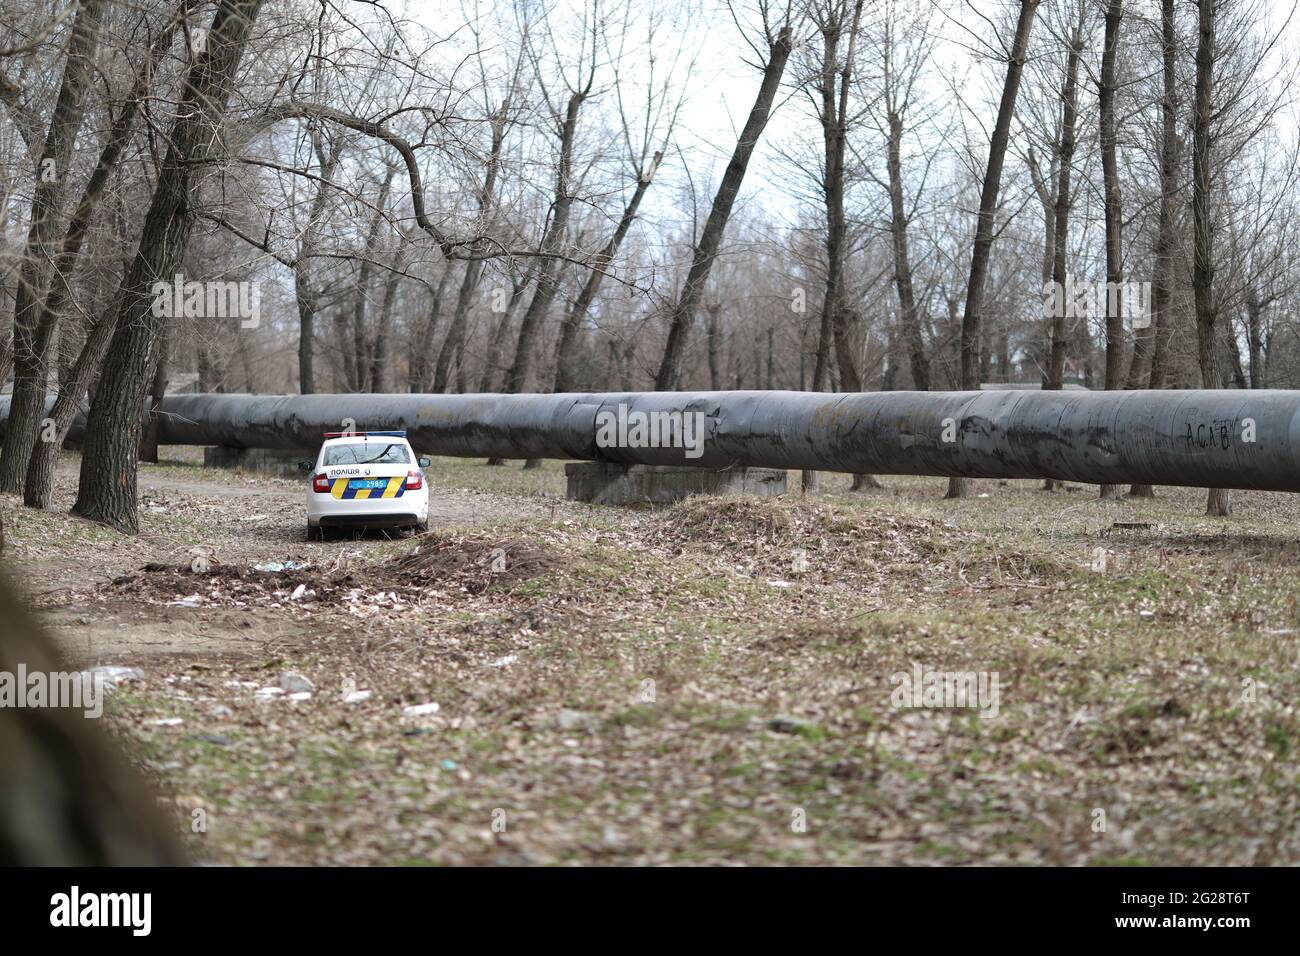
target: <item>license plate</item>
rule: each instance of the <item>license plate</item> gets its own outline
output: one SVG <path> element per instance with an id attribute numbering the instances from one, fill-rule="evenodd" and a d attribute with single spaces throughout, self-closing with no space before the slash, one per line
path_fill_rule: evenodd
<path id="1" fill-rule="evenodd" d="M 349 488 L 355 490 L 387 488 L 388 483 L 388 479 L 384 478 L 378 479 L 352 479 L 349 483 Z"/>

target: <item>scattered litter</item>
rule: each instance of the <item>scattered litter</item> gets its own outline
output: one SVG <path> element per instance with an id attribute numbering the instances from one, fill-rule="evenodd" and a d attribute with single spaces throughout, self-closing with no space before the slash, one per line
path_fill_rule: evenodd
<path id="1" fill-rule="evenodd" d="M 808 722 L 793 717 L 783 716 L 775 716 L 766 723 L 769 729 L 779 733 L 794 734 L 802 733 L 811 726 Z"/>
<path id="2" fill-rule="evenodd" d="M 496 667 L 506 667 L 518 662 L 518 656 L 512 654 L 500 658 L 490 664 L 489 666 Z"/>
<path id="3" fill-rule="evenodd" d="M 1115 553 L 1104 548 L 1096 547 L 1091 559 L 1086 566 L 1088 570 L 1097 573 L 1110 573 L 1118 569 L 1118 559 Z"/>
<path id="4" fill-rule="evenodd" d="M 181 725 L 183 722 L 182 718 L 172 717 L 170 718 L 160 718 L 149 721 L 153 726 L 176 726 Z"/>
<path id="5" fill-rule="evenodd" d="M 288 695 L 287 699 L 294 701 L 305 701 L 312 698 L 312 692 L 307 691 L 293 693 Z"/>
<path id="6" fill-rule="evenodd" d="M 192 573 L 199 574 L 206 574 L 209 570 L 209 562 L 207 556 L 203 554 L 197 554 L 192 557 L 190 564 L 190 569 Z"/>
<path id="7" fill-rule="evenodd" d="M 457 769 L 455 762 L 449 759 L 444 759 L 440 761 L 440 767 L 445 771 L 453 771 Z"/>
<path id="8" fill-rule="evenodd" d="M 228 746 L 231 742 L 230 738 L 219 734 L 201 733 L 197 734 L 186 735 L 182 740 L 192 742 L 202 742 L 211 744 L 217 746 Z"/>
<path id="9" fill-rule="evenodd" d="M 283 562 L 269 561 L 253 565 L 254 570 L 272 573 L 281 573 L 285 572 L 305 569 L 309 566 L 309 562 L 297 562 L 292 560 L 288 560 Z"/>
<path id="10" fill-rule="evenodd" d="M 98 676 L 102 678 L 106 686 L 111 689 L 120 683 L 143 679 L 143 674 L 139 669 L 123 666 L 104 665 L 91 668 L 87 673 L 94 677 Z"/>
<path id="11" fill-rule="evenodd" d="M 403 712 L 404 716 L 422 716 L 437 713 L 440 709 L 440 705 L 435 702 L 431 702 L 418 705 L 409 705 L 403 708 Z"/>
<path id="12" fill-rule="evenodd" d="M 343 699 L 345 704 L 355 704 L 364 702 L 370 699 L 372 692 L 371 690 L 355 690 L 346 694 Z"/>
<path id="13" fill-rule="evenodd" d="M 283 671 L 280 676 L 279 690 L 292 694 L 304 692 L 310 692 L 314 690 L 314 683 L 299 673 L 292 671 Z"/>
<path id="14" fill-rule="evenodd" d="M 556 718 L 555 723 L 560 730 L 568 731 L 587 727 L 591 720 L 591 715 L 585 712 L 565 708 L 561 710 Z"/>
<path id="15" fill-rule="evenodd" d="M 266 514 L 256 514 L 238 519 L 245 522 L 258 522 L 266 520 L 269 516 Z"/>
<path id="16" fill-rule="evenodd" d="M 286 692 L 280 687 L 263 687 L 258 690 L 255 696 L 266 701 L 282 695 Z"/>
<path id="17" fill-rule="evenodd" d="M 766 583 L 770 586 L 778 588 L 788 588 L 792 586 L 790 582 L 788 581 L 777 579 L 769 580 Z"/>
<path id="18" fill-rule="evenodd" d="M 196 593 L 173 601 L 169 602 L 167 606 L 173 606 L 191 608 L 197 608 L 201 606 L 203 601 L 203 596 Z"/>

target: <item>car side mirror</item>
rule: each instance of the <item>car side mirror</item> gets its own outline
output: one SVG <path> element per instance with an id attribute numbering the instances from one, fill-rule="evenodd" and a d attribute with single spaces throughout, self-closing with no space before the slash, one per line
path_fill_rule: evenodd
<path id="1" fill-rule="evenodd" d="M 300 471 L 307 472 L 311 471 L 314 467 L 314 461 L 310 460 L 303 460 L 298 462 L 297 466 Z"/>
<path id="2" fill-rule="evenodd" d="M 418 463 L 421 468 L 427 468 L 431 466 L 431 458 L 427 456 L 420 456 L 418 459 Z"/>

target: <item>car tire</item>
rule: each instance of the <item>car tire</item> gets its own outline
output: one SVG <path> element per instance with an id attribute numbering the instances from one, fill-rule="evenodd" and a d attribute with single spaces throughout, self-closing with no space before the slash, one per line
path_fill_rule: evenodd
<path id="1" fill-rule="evenodd" d="M 324 541 L 323 530 L 319 525 L 313 525 L 309 522 L 307 526 L 307 541 Z"/>
<path id="2" fill-rule="evenodd" d="M 422 534 L 427 533 L 429 529 L 429 523 L 427 517 L 426 519 L 416 524 L 415 528 L 418 534 Z"/>

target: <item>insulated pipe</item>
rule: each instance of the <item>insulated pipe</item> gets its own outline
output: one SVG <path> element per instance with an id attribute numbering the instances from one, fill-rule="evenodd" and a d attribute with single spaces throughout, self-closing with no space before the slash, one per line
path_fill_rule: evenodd
<path id="1" fill-rule="evenodd" d="M 774 391 L 425 395 L 421 394 L 272 396 L 230 395 L 172 395 L 163 400 L 160 443 L 315 450 L 324 431 L 405 428 L 420 453 L 470 457 L 549 458 L 710 467 L 749 466 L 868 473 L 994 478 L 1052 479 L 1090 483 L 1128 483 L 1300 491 L 1300 391 L 1269 390 L 1003 391 L 815 393 Z M 650 447 L 636 443 L 635 422 L 656 422 L 673 421 L 678 447 Z M 696 422 L 700 427 L 699 457 L 688 457 L 685 445 Z"/>
<path id="2" fill-rule="evenodd" d="M 66 443 L 71 446 L 78 446 L 84 438 L 85 415 L 88 408 L 87 404 L 83 401 L 70 427 L 65 439 Z M 3 437 L 11 403 L 11 395 L 0 396 L 0 437 Z M 47 416 L 51 413 L 57 397 L 51 394 L 46 397 L 45 412 Z"/>
<path id="3" fill-rule="evenodd" d="M 168 395 L 160 406 L 159 443 L 314 451 L 326 431 L 405 429 L 418 452 L 467 457 L 552 458 L 709 467 L 749 466 L 867 473 L 992 478 L 1052 479 L 1090 483 L 1132 483 L 1300 492 L 1300 391 L 1268 390 L 1041 391 L 1001 390 L 973 392 L 810 393 L 773 391 L 430 395 L 426 394 L 267 396 L 222 394 Z M 671 447 L 647 446 L 637 424 L 670 422 Z M 0 399 L 0 414 L 8 414 L 8 398 Z"/>

